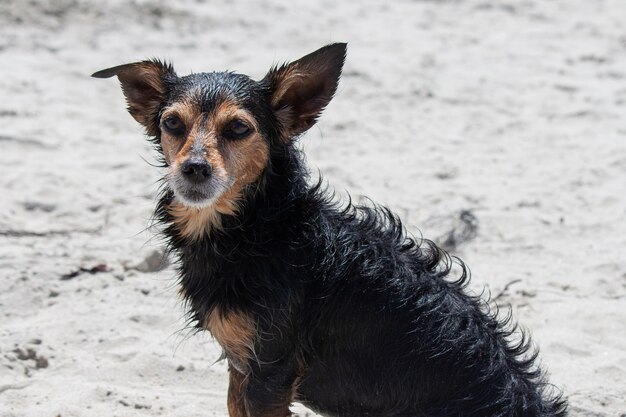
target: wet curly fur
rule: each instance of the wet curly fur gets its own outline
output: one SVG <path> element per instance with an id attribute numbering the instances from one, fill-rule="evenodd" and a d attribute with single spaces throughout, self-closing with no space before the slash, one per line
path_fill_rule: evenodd
<path id="1" fill-rule="evenodd" d="M 536 363 L 536 356 L 526 336 L 511 324 L 510 316 L 503 319 L 490 309 L 488 301 L 467 293 L 469 273 L 464 264 L 429 241 L 408 236 L 399 218 L 384 207 L 339 202 L 318 181 L 312 184 L 302 156 L 292 140 L 284 140 L 284 127 L 269 102 L 276 85 L 271 76 L 259 82 L 239 83 L 249 90 L 241 104 L 253 110 L 270 150 L 268 164 L 256 181 L 244 188 L 236 214 L 222 216 L 221 225 L 195 240 L 181 235 L 169 209 L 177 197 L 166 185 L 157 206 L 156 217 L 164 227 L 163 233 L 179 264 L 180 280 L 192 320 L 204 329 L 207 317 L 218 307 L 223 318 L 231 314 L 253 318 L 254 334 L 248 360 L 227 355 L 231 377 L 229 408 L 231 416 L 285 416 L 292 401 L 299 401 L 322 415 L 348 417 L 566 416 L 566 402 L 552 390 Z M 346 45 L 336 44 L 326 48 L 342 49 L 327 58 L 340 72 Z M 210 75 L 226 83 L 238 74 L 214 73 Z M 160 133 L 154 132 L 155 142 L 159 144 Z"/>

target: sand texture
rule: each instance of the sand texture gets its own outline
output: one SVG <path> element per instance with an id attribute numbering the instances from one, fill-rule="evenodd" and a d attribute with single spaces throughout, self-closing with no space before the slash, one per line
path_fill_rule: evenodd
<path id="1" fill-rule="evenodd" d="M 139 127 L 127 113 L 118 82 L 89 78 L 95 70 L 151 57 L 171 59 L 179 73 L 231 69 L 260 79 L 273 63 L 295 59 L 329 42 L 349 41 L 348 58 L 338 92 L 319 124 L 301 140 L 312 169 L 319 170 L 340 195 L 348 191 L 356 201 L 367 196 L 399 213 L 411 232 L 437 239 L 471 266 L 475 293 L 487 286 L 500 305 L 511 304 L 515 318 L 531 332 L 551 381 L 569 396 L 572 416 L 626 416 L 626 1 L 618 0 L 313 1 L 153 1 L 41 0 L 0 0 L 0 417 L 226 416 L 226 364 L 218 361 L 221 350 L 208 334 L 196 334 L 186 326 L 173 268 L 161 256 L 159 238 L 148 228 L 161 170 L 150 166 L 157 159 Z"/>

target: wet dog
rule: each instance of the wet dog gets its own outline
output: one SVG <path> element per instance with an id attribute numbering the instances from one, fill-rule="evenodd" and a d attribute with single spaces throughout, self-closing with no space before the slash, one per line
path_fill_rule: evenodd
<path id="1" fill-rule="evenodd" d="M 132 116 L 143 126 L 163 157 L 166 168 L 165 187 L 155 212 L 179 264 L 181 292 L 198 327 L 210 331 L 223 348 L 229 364 L 228 410 L 232 417 L 277 417 L 290 415 L 290 403 L 297 401 L 324 415 L 346 417 L 565 416 L 566 402 L 552 393 L 525 338 L 513 344 L 514 327 L 491 312 L 486 301 L 465 292 L 469 273 L 459 260 L 460 276 L 451 278 L 452 259 L 430 241 L 408 237 L 399 219 L 386 208 L 337 203 L 319 182 L 312 184 L 294 141 L 312 127 L 335 93 L 345 58 L 346 44 L 330 44 L 292 63 L 272 68 L 260 82 L 233 72 L 213 72 L 178 76 L 170 65 L 154 60 L 123 65 L 94 73 L 99 78 L 118 76 Z"/>

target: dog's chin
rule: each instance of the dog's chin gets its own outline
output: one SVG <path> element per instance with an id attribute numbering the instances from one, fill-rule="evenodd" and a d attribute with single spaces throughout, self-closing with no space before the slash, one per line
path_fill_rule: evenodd
<path id="1" fill-rule="evenodd" d="M 213 186 L 208 189 L 198 189 L 194 187 L 178 187 L 174 186 L 172 188 L 177 201 L 184 206 L 191 208 L 200 209 L 209 207 L 215 203 L 225 190 L 225 187 L 219 186 Z"/>
<path id="2" fill-rule="evenodd" d="M 174 193 L 178 202 L 185 206 L 190 208 L 201 209 L 206 208 L 214 204 L 217 199 L 220 195 L 209 195 L 199 192 L 191 190 L 183 192 L 175 190 L 174 189 Z"/>
<path id="3" fill-rule="evenodd" d="M 224 181 L 215 178 L 203 184 L 192 184 L 183 180 L 179 177 L 172 177 L 169 182 L 170 187 L 174 193 L 177 202 L 186 207 L 197 209 L 203 209 L 212 206 L 223 194 L 230 186 L 233 182 L 228 180 Z"/>

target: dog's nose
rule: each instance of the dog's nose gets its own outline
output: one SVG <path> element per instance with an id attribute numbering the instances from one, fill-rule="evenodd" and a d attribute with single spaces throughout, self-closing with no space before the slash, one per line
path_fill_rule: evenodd
<path id="1" fill-rule="evenodd" d="M 192 159 L 183 163 L 181 167 L 181 171 L 188 180 L 192 182 L 199 183 L 204 181 L 208 179 L 211 175 L 212 168 L 210 164 L 203 160 L 196 160 Z"/>

